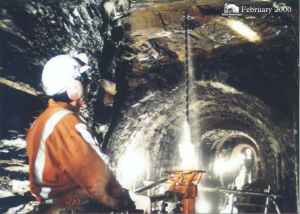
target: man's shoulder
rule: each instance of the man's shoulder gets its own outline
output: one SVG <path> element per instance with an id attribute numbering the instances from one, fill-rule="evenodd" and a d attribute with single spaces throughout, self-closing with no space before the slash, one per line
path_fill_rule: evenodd
<path id="1" fill-rule="evenodd" d="M 42 119 L 47 120 L 48 120 L 54 117 L 58 117 L 58 115 L 63 115 L 65 116 L 70 115 L 72 117 L 76 117 L 75 113 L 72 111 L 66 108 L 58 107 L 56 108 L 48 108 L 43 112 L 42 112 L 38 118 L 39 119 L 44 120 Z"/>
<path id="2" fill-rule="evenodd" d="M 78 120 L 78 118 L 74 112 L 68 109 L 64 108 L 49 108 L 49 107 L 46 109 L 37 117 L 32 126 L 45 126 L 46 124 L 53 123 L 55 120 L 56 122 L 54 123 L 59 123 L 60 121 L 69 120 L 71 121 L 76 120 L 74 121 Z"/>
<path id="3" fill-rule="evenodd" d="M 64 120 L 72 121 L 77 119 L 73 112 L 67 109 L 61 108 L 46 108 L 33 122 L 28 130 L 27 135 L 27 139 L 34 137 L 35 138 L 41 138 L 37 136 L 39 136 L 47 130 L 52 130 L 59 123 Z"/>
<path id="4" fill-rule="evenodd" d="M 59 116 L 57 117 L 61 117 L 60 122 L 58 123 L 59 127 L 60 125 L 69 127 L 72 126 L 74 128 L 76 124 L 82 123 L 77 113 L 74 112 L 68 109 L 61 109 L 55 113 Z"/>
<path id="5" fill-rule="evenodd" d="M 74 121 L 79 120 L 79 118 L 77 114 L 73 111 L 69 109 L 65 108 L 59 108 L 55 109 L 55 111 L 53 111 L 50 117 L 50 118 L 53 117 L 61 117 L 62 120 L 73 120 L 71 121 L 76 120 Z"/>

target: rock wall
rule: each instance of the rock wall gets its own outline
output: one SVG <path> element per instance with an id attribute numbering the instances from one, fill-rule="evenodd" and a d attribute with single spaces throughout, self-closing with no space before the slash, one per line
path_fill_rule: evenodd
<path id="1" fill-rule="evenodd" d="M 32 78 L 25 78 L 32 75 L 37 78 L 39 76 L 34 73 L 40 73 L 42 66 L 49 58 L 58 54 L 68 53 L 73 50 L 77 50 L 87 52 L 91 58 L 91 61 L 96 72 L 99 66 L 98 61 L 102 51 L 104 41 L 101 32 L 103 25 L 103 19 L 101 13 L 101 1 L 85 1 L 81 0 L 77 1 L 22 1 L 15 0 L 11 1 L 1 2 L 1 35 L 7 38 L 4 48 L 1 49 L 3 71 L 8 74 L 20 74 L 16 77 L 23 77 L 25 82 L 32 81 L 34 86 L 38 85 L 38 79 Z"/>
<path id="2" fill-rule="evenodd" d="M 101 98 L 101 89 L 98 82 L 99 78 L 108 77 L 114 80 L 115 56 L 118 41 L 122 38 L 122 33 L 118 38 L 114 31 L 116 22 L 111 21 L 111 14 L 105 11 L 103 6 L 104 2 L 100 0 L 82 0 L 70 1 L 48 0 L 44 1 L 32 0 L 20 1 L 22 0 L 14 0 L 10 1 L 1 1 L 0 6 L 0 41 L 1 45 L 0 56 L 0 77 L 4 77 L 16 81 L 24 82 L 41 91 L 40 79 L 43 66 L 49 58 L 59 54 L 65 54 L 73 51 L 84 52 L 89 56 L 90 62 L 92 69 L 88 74 L 85 81 L 87 90 L 87 95 L 88 107 L 83 113 L 90 126 L 94 125 L 95 120 L 94 110 L 95 106 L 101 107 L 102 103 Z M 13 106 L 16 99 L 26 100 L 27 96 L 21 93 L 21 97 L 4 95 L 1 99 L 2 103 L 6 103 L 5 106 Z M 33 112 L 40 111 L 41 105 L 34 109 L 27 105 L 22 108 L 27 109 L 28 115 L 21 119 L 23 123 L 28 125 Z M 2 111 L 7 117 L 3 120 L 10 120 L 18 110 L 12 111 L 8 110 Z M 10 89 L 3 87 L 3 94 L 8 94 Z M 122 32 L 122 27 L 119 22 L 117 34 Z M 117 1 L 113 2 L 114 9 L 118 9 Z M 129 8 L 122 8 L 122 14 Z M 36 102 L 41 102 L 38 98 Z M 22 118 L 24 113 L 20 113 Z"/>

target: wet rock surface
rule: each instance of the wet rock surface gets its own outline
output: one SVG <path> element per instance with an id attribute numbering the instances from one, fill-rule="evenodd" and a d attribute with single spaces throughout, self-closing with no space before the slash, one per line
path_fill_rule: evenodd
<path id="1" fill-rule="evenodd" d="M 101 29 L 103 25 L 103 19 L 100 12 L 101 8 L 101 1 L 47 1 L 43 2 L 35 1 L 10 1 L 1 3 L 1 30 L 2 42 L 5 42 L 1 55 L 3 73 L 12 76 L 14 75 L 25 82 L 31 81 L 32 85 L 37 87 L 40 71 L 43 65 L 50 57 L 58 54 L 67 53 L 73 50 L 80 50 L 88 53 L 92 58 L 92 62 L 97 69 L 99 55 L 102 51 L 103 45 L 103 37 L 101 34 Z M 32 78 L 25 78 L 29 76 Z"/>
<path id="2" fill-rule="evenodd" d="M 27 144 L 21 135 L 19 138 L 7 140 L 1 140 L 1 146 L 0 151 L 1 157 L 0 166 L 1 164 L 0 179 L 0 195 L 1 207 L 0 209 L 1 213 L 16 213 L 20 212 L 22 213 L 26 213 L 30 212 L 37 203 L 33 201 L 33 199 L 29 192 L 28 170 L 28 166 L 25 149 Z"/>
<path id="3" fill-rule="evenodd" d="M 40 81 L 42 68 L 49 58 L 59 54 L 66 54 L 74 52 L 83 52 L 88 55 L 92 69 L 85 77 L 86 82 L 88 107 L 83 114 L 90 126 L 94 125 L 94 108 L 96 101 L 101 107 L 101 97 L 99 98 L 101 90 L 98 80 L 114 72 L 112 67 L 106 68 L 102 60 L 105 56 L 114 54 L 113 49 L 109 50 L 105 50 L 105 44 L 109 44 L 113 42 L 109 35 L 111 26 L 107 19 L 107 15 L 103 10 L 103 1 L 94 0 L 62 1 L 22 1 L 14 0 L 0 3 L 0 38 L 1 43 L 0 60 L 0 79 L 4 78 L 8 80 L 28 84 L 38 91 L 42 91 Z M 1 94 L 1 102 L 6 103 L 12 107 L 16 98 L 25 101 L 29 99 L 22 93 L 11 92 L 9 88 L 2 84 L 1 88 L 5 93 Z M 34 107 L 26 106 L 28 111 L 35 111 L 39 112 L 47 103 L 46 99 L 39 99 L 33 100 Z M 32 121 L 25 117 L 20 120 L 28 124 Z M 108 65 L 112 64 L 115 59 L 107 57 Z M 4 115 L 13 113 L 1 106 L 3 109 Z M 2 135 L 6 135 L 7 127 L 3 127 Z M 22 112 L 22 109 L 16 107 L 16 112 Z M 14 128 L 19 128 L 16 123 Z M 5 94 L 13 94 L 10 96 Z"/>

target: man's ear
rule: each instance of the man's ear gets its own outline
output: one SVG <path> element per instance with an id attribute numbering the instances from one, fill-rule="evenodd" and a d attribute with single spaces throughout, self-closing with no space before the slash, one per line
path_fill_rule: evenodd
<path id="1" fill-rule="evenodd" d="M 72 80 L 69 85 L 66 92 L 70 100 L 75 101 L 80 99 L 83 95 L 83 87 L 80 81 L 76 80 Z"/>

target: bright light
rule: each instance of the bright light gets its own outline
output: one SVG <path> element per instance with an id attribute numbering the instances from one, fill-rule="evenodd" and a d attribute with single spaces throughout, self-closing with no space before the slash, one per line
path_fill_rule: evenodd
<path id="1" fill-rule="evenodd" d="M 224 207 L 220 210 L 220 214 L 226 214 L 230 213 L 233 214 L 237 214 L 238 212 L 238 210 L 235 205 L 236 198 L 233 194 L 227 195 L 226 193 L 227 202 L 225 206 L 226 207 Z"/>
<path id="2" fill-rule="evenodd" d="M 247 173 L 247 170 L 245 166 L 242 166 L 241 171 L 240 169 L 239 173 L 235 179 L 234 183 L 235 183 L 236 188 L 239 190 L 241 190 L 243 186 L 247 183 L 251 183 L 251 177 L 249 173 Z"/>
<path id="3" fill-rule="evenodd" d="M 227 173 L 233 172 L 238 169 L 243 165 L 244 161 L 244 156 L 242 155 L 238 155 L 236 156 L 229 159 L 230 160 L 220 157 L 215 160 L 213 168 L 214 172 L 215 175 L 219 175 L 219 176 L 223 175 Z"/>
<path id="4" fill-rule="evenodd" d="M 247 39 L 248 41 L 253 42 L 259 42 L 261 41 L 261 37 L 254 31 L 248 26 L 242 22 L 237 20 L 230 19 L 226 21 L 226 25 L 232 29 L 234 31 L 239 34 L 243 37 Z"/>
<path id="5" fill-rule="evenodd" d="M 122 157 L 119 159 L 117 167 L 117 177 L 120 184 L 126 188 L 131 189 L 135 188 L 135 185 L 138 180 L 139 179 L 147 173 L 147 169 L 149 169 L 149 156 L 145 149 L 141 147 L 138 147 L 138 144 L 132 143 L 128 145 L 126 150 Z M 139 141 L 142 142 L 144 141 Z"/>
<path id="6" fill-rule="evenodd" d="M 189 125 L 187 121 L 185 121 L 183 125 L 183 130 L 182 134 L 180 138 L 179 147 L 179 152 L 181 160 L 181 163 L 179 167 L 181 169 L 197 169 L 197 157 L 195 151 L 194 145 L 192 143 L 191 134 L 191 130 Z"/>
<path id="7" fill-rule="evenodd" d="M 212 207 L 211 203 L 210 203 L 204 199 L 202 194 L 200 197 L 197 197 L 196 205 L 195 210 L 196 208 L 196 213 L 203 214 L 201 213 L 206 214 L 210 212 L 211 212 Z"/>

